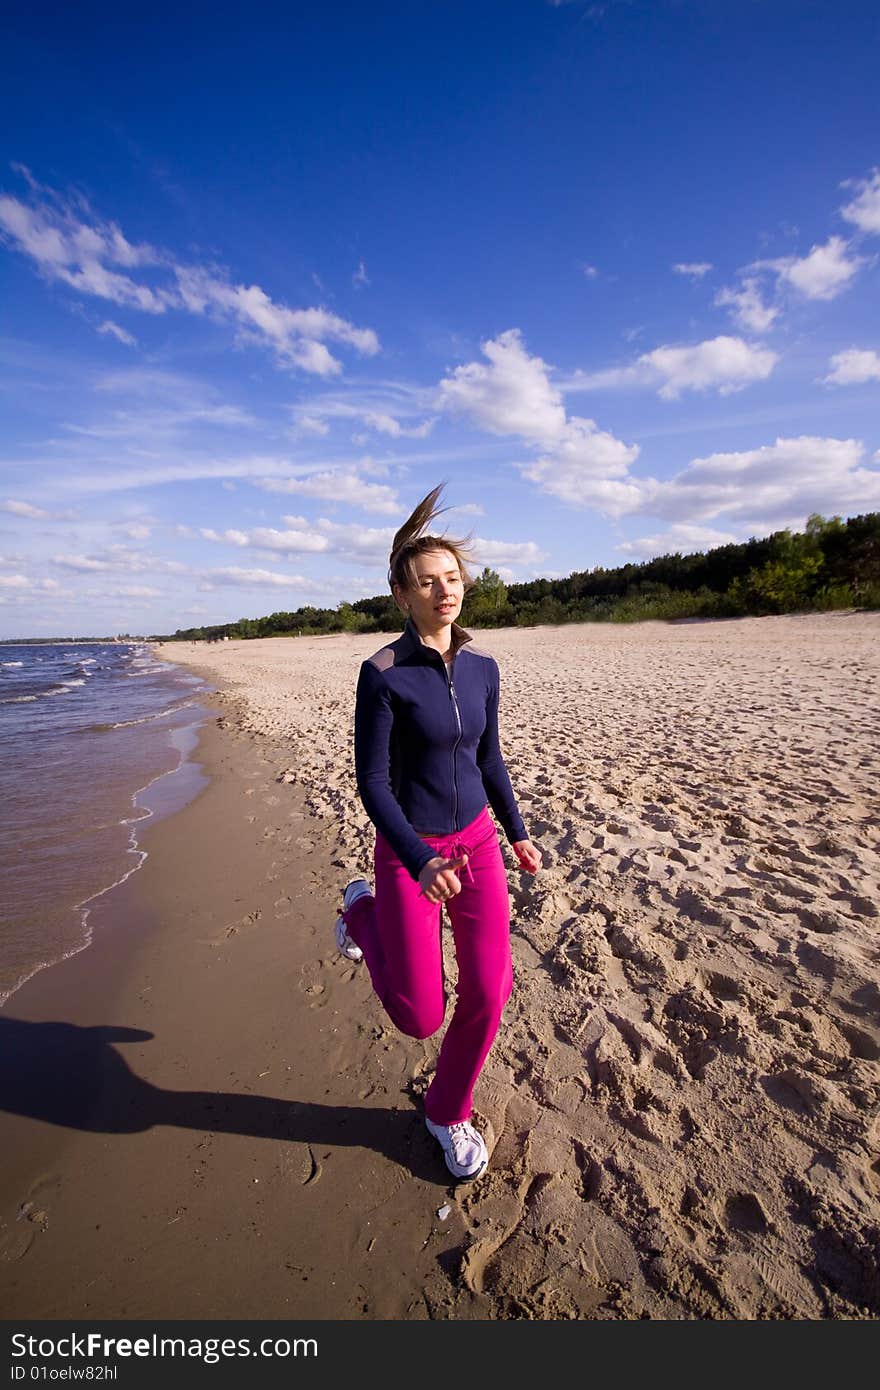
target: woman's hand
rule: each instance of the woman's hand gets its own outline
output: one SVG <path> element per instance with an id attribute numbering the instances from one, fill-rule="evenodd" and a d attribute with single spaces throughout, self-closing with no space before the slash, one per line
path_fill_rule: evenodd
<path id="1" fill-rule="evenodd" d="M 542 866 L 542 857 L 540 849 L 527 839 L 512 843 L 512 848 L 522 869 L 534 875 Z"/>
<path id="2" fill-rule="evenodd" d="M 461 890 L 461 884 L 456 872 L 467 864 L 468 855 L 463 855 L 449 859 L 437 855 L 425 864 L 419 874 L 419 883 L 422 895 L 432 902 L 441 903 L 458 894 Z"/>

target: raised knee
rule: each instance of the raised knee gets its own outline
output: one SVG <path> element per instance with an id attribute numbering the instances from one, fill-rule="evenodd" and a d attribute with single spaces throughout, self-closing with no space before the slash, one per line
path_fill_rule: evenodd
<path id="1" fill-rule="evenodd" d="M 390 1017 L 399 1031 L 412 1038 L 423 1040 L 433 1035 L 442 1025 L 445 1014 L 445 1002 L 441 1010 L 417 1010 L 406 1003 L 386 1008 Z"/>

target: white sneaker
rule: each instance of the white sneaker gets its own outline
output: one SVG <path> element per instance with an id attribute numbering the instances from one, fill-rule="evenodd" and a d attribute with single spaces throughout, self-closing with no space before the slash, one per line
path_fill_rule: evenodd
<path id="1" fill-rule="evenodd" d="M 488 1155 L 485 1143 L 482 1137 L 469 1121 L 456 1122 L 448 1126 L 434 1124 L 427 1116 L 425 1122 L 428 1130 L 439 1142 L 443 1150 L 447 1167 L 457 1179 L 473 1179 L 483 1171 L 488 1161 Z"/>
<path id="2" fill-rule="evenodd" d="M 340 915 L 335 922 L 335 937 L 337 948 L 348 959 L 354 962 L 360 961 L 363 957 L 363 952 L 350 935 L 347 929 L 344 919 Z M 365 879 L 355 879 L 348 884 L 343 895 L 343 908 L 347 911 L 360 897 L 372 895 L 369 885 Z"/>

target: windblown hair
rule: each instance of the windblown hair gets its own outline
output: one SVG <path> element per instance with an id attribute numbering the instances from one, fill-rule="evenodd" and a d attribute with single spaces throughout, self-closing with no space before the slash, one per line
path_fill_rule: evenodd
<path id="1" fill-rule="evenodd" d="M 454 556 L 463 579 L 466 592 L 475 582 L 468 571 L 467 560 L 473 558 L 471 552 L 472 536 L 459 540 L 444 535 L 422 534 L 434 519 L 448 508 L 437 506 L 445 484 L 441 483 L 421 501 L 395 535 L 389 559 L 388 580 L 393 592 L 395 583 L 403 589 L 414 587 L 417 581 L 415 562 L 418 555 L 438 550 L 446 550 Z"/>

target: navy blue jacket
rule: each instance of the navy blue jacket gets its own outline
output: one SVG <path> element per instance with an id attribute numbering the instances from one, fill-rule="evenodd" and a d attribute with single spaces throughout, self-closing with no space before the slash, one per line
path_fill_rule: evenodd
<path id="1" fill-rule="evenodd" d="M 435 852 L 419 837 L 445 835 L 465 828 L 489 802 L 511 843 L 527 838 L 500 749 L 498 732 L 499 670 L 493 656 L 472 644 L 472 637 L 456 623 L 452 625 L 453 660 L 448 667 L 437 650 L 424 644 L 410 619 L 402 636 L 362 663 L 358 682 L 355 719 L 355 762 L 358 792 L 370 818 L 414 879 Z"/>

